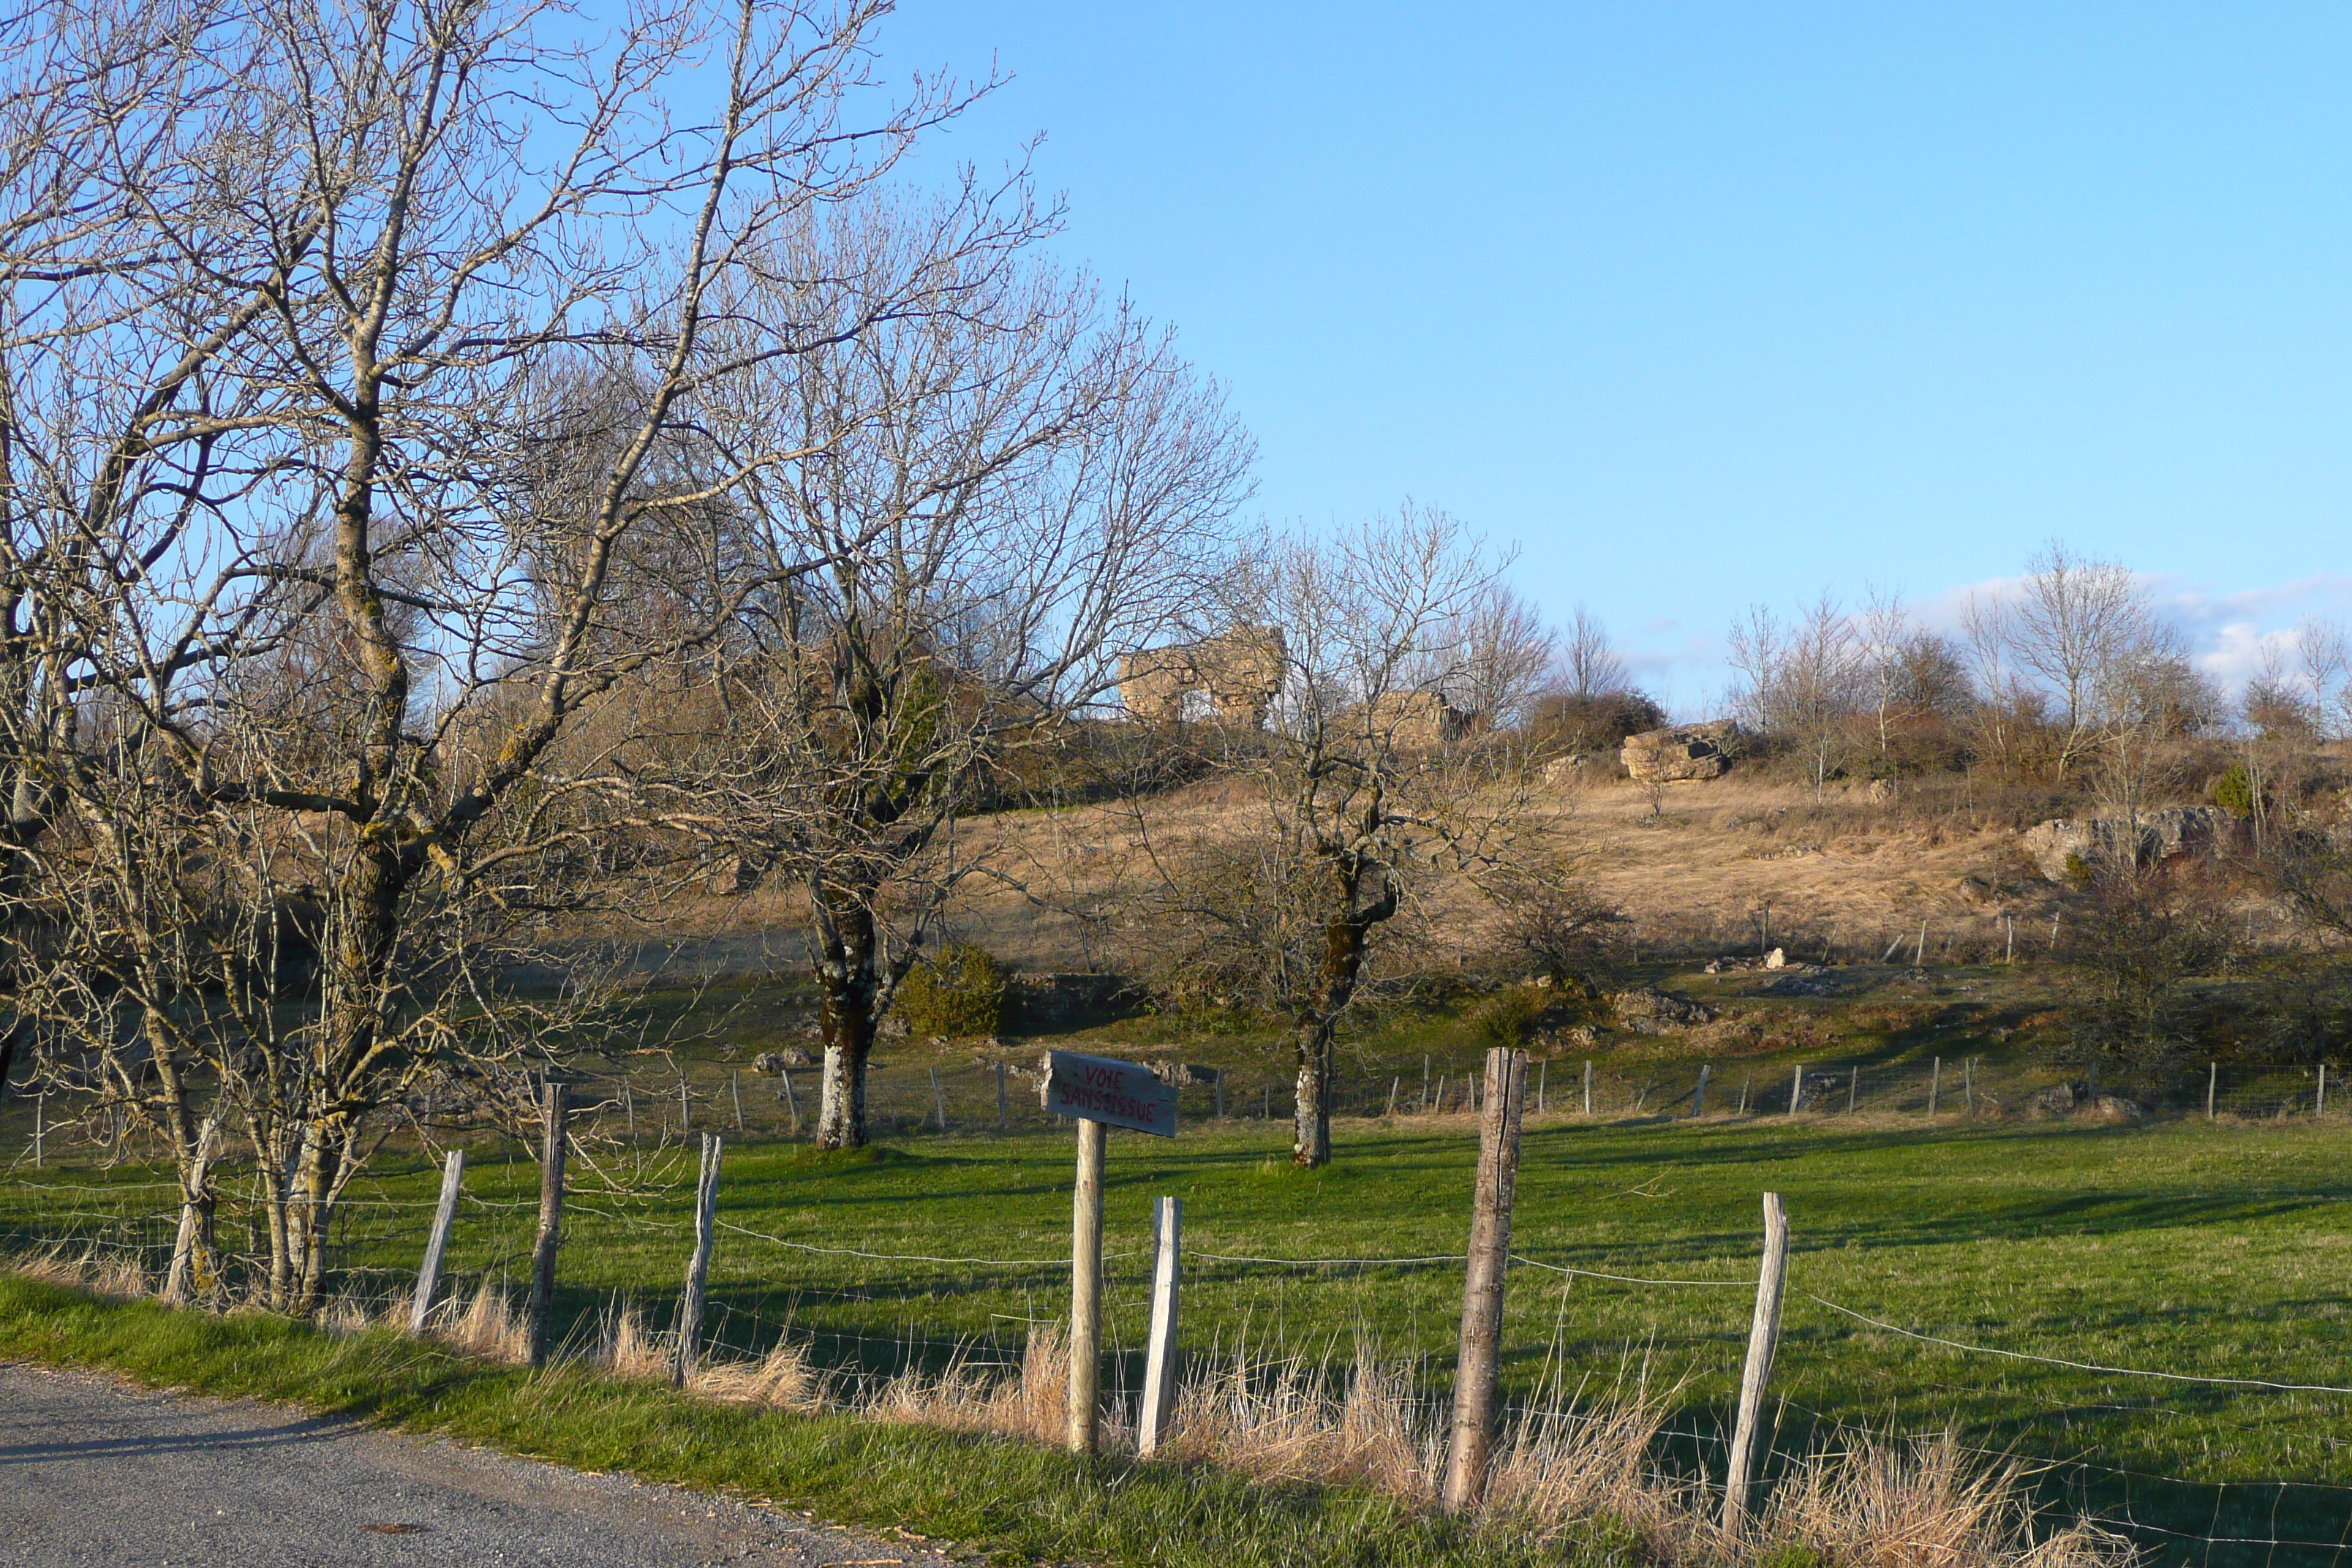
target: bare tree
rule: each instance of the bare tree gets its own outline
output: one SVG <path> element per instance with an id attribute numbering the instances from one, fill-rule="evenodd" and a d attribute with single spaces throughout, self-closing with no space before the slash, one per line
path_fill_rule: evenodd
<path id="1" fill-rule="evenodd" d="M 1825 592 L 1793 625 L 1783 625 L 1765 606 L 1754 606 L 1746 621 L 1735 624 L 1728 636 L 1731 661 L 1746 679 L 1740 703 L 1749 720 L 1760 729 L 1791 736 L 1801 749 L 1817 797 L 1842 764 L 1853 720 L 1862 711 L 1868 663 L 1865 643 L 1833 598 Z"/>
<path id="2" fill-rule="evenodd" d="M 1490 872 L 1541 830 L 1529 816 L 1526 752 L 1513 734 L 1455 700 L 1471 693 L 1506 711 L 1525 700 L 1549 653 L 1530 619 L 1503 609 L 1497 567 L 1457 522 L 1441 513 L 1409 506 L 1398 518 L 1338 540 L 1271 544 L 1229 614 L 1233 625 L 1278 629 L 1286 677 L 1260 752 L 1229 764 L 1243 803 L 1231 822 L 1171 839 L 1136 805 L 1124 809 L 1128 832 L 1143 846 L 1149 870 L 1121 907 L 1146 969 L 1167 984 L 1284 1017 L 1297 1077 L 1293 1162 L 1314 1168 L 1329 1163 L 1335 1038 L 1339 1023 L 1380 969 L 1382 934 L 1438 874 Z M 1462 636 L 1465 626 L 1486 629 L 1496 640 Z"/>
<path id="3" fill-rule="evenodd" d="M 2133 671 L 2143 665 L 2159 632 L 2147 595 L 2126 566 L 2080 555 L 2053 540 L 2032 561 L 2004 621 L 2010 655 L 2021 670 L 2038 679 L 2049 695 L 2061 732 L 2053 763 L 2053 774 L 2061 782 L 2129 701 L 2116 688 L 2131 682 Z"/>
<path id="4" fill-rule="evenodd" d="M 1162 332 L 1021 247 L 1034 223 L 993 244 L 941 247 L 938 236 L 972 227 L 971 213 L 872 201 L 849 207 L 768 259 L 742 310 L 756 319 L 824 319 L 833 278 L 910 270 L 905 309 L 769 378 L 752 378 L 724 418 L 732 441 L 751 449 L 787 446 L 804 454 L 745 487 L 745 526 L 780 588 L 744 604 L 710 683 L 717 738 L 683 767 L 644 769 L 638 784 L 676 816 L 696 816 L 709 841 L 806 891 L 824 1050 L 819 1146 L 864 1145 L 866 1068 L 879 1021 L 957 891 L 974 876 L 1008 877 L 996 838 L 966 826 L 1023 756 L 1053 752 L 1115 682 L 1120 655 L 1157 638 L 1201 602 L 1231 554 L 1227 519 L 1248 490 L 1249 442 Z"/>
<path id="5" fill-rule="evenodd" d="M 1556 688 L 1568 697 L 1587 701 L 1632 689 L 1632 679 L 1628 664 L 1613 645 L 1601 618 L 1580 601 L 1574 607 L 1559 643 Z"/>
<path id="6" fill-rule="evenodd" d="M 501 932 L 562 899 L 564 861 L 610 823 L 610 757 L 565 753 L 585 714 L 634 673 L 719 637 L 749 598 L 820 563 L 761 558 L 730 548 L 731 499 L 794 448 L 719 444 L 706 421 L 738 378 L 836 344 L 842 321 L 750 321 L 719 310 L 768 238 L 867 185 L 961 99 L 942 87 L 889 103 L 865 75 L 877 3 L 823 9 L 691 4 L 579 33 L 552 8 L 369 0 L 168 15 L 173 68 L 136 79 L 151 129 L 128 151 L 110 107 L 70 207 L 117 248 L 100 266 L 14 265 L 11 310 L 52 330 L 17 334 L 1 418 L 16 633 L 47 702 L 39 744 L 79 827 L 47 857 L 58 877 L 26 900 L 42 926 L 104 916 L 134 888 L 216 890 L 163 900 L 153 972 L 178 973 L 177 991 L 134 993 L 141 1039 L 88 1015 L 54 1037 L 100 1051 L 126 1108 L 161 1130 L 188 1170 L 202 1142 L 188 1100 L 202 1078 L 232 1095 L 278 1232 L 269 1299 L 295 1312 L 318 1303 L 333 1209 L 382 1110 L 442 1064 L 502 1057 L 478 1025 Z M 269 1025 L 217 1049 L 174 1038 L 173 997 L 262 973 Z M 709 568 L 671 597 L 682 612 L 649 639 L 607 635 L 618 599 L 654 562 Z M 25 97 L 96 88 L 75 55 L 26 48 L 7 63 Z M 5 188 L 17 217 L 58 206 L 37 170 Z M 157 820 L 203 826 L 205 860 L 169 855 Z M 77 1005 L 52 963 L 39 1008 L 55 1023 Z M 262 958 L 299 930 L 309 954 L 296 973 Z M 111 893 L 67 871 L 112 862 Z M 674 113 L 670 93 L 687 85 L 706 116 Z M 332 679 L 289 689 L 305 659 Z M 65 10 L 84 33 L 111 12 Z M 102 737 L 71 727 L 102 711 Z M 72 1053 L 47 1070 L 85 1074 Z"/>

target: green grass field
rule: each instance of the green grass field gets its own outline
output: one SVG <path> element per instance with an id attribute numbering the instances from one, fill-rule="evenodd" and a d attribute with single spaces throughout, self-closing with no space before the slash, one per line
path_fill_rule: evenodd
<path id="1" fill-rule="evenodd" d="M 1525 1139 L 1514 1249 L 1536 1262 L 1660 1280 L 1752 1279 L 1764 1190 L 1786 1194 L 1794 1232 L 1786 1334 L 1776 1375 L 1783 1447 L 1802 1447 L 1825 1422 L 1959 1433 L 1971 1444 L 2074 1464 L 2051 1473 L 2050 1491 L 2190 1536 L 2336 1542 L 2351 1521 L 2352 1395 L 2146 1379 L 1964 1352 L 1869 1327 L 1823 1303 L 1942 1339 L 2058 1360 L 2208 1377 L 2352 1387 L 2345 1298 L 2352 1269 L 2352 1129 L 2339 1123 L 2078 1125 L 1861 1116 L 1668 1122 L 1538 1120 Z M 1191 1130 L 1172 1142 L 1114 1134 L 1108 1190 L 1109 1339 L 1124 1351 L 1114 1383 L 1138 1384 L 1150 1198 L 1181 1197 L 1191 1259 L 1184 1285 L 1187 1345 L 1344 1357 L 1360 1332 L 1392 1358 L 1415 1360 L 1433 1394 L 1447 1384 L 1462 1285 L 1456 1262 L 1379 1262 L 1458 1254 L 1466 1231 L 1475 1141 L 1465 1119 L 1341 1126 L 1335 1168 L 1307 1176 L 1287 1168 L 1281 1121 Z M 786 1142 L 730 1148 L 711 1281 L 715 1328 L 746 1351 L 793 1331 L 835 1364 L 880 1371 L 990 1353 L 1066 1307 L 1071 1143 L 1066 1136 L 907 1137 L 866 1159 L 825 1159 Z M 1629 1376 L 1674 1386 L 1687 1463 L 1705 1463 L 1736 1374 L 1752 1297 L 1745 1286 L 1630 1284 L 1519 1267 L 1510 1279 L 1506 1377 L 1513 1399 L 1534 1399 L 1549 1378 L 1601 1387 Z M 674 1152 L 645 1173 L 667 1190 L 626 1200 L 582 1193 L 566 1228 L 563 1310 L 577 1333 L 623 1297 L 667 1321 L 687 1251 L 691 1175 Z M 459 1275 L 524 1270 L 537 1172 L 517 1153 L 478 1149 L 450 1264 Z M 387 1155 L 358 1195 L 344 1260 L 393 1284 L 415 1263 L 434 1182 L 425 1163 Z M 0 1222 L 26 1237 L 169 1205 L 125 1170 L 32 1173 L 0 1189 Z"/>

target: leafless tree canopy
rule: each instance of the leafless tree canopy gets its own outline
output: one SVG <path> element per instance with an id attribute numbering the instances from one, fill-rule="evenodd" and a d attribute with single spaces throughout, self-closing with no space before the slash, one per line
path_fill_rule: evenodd
<path id="1" fill-rule="evenodd" d="M 0 596 L 9 798 L 8 984 L 51 1072 L 105 1083 L 178 1152 L 192 1213 L 203 1205 L 203 1122 L 240 1131 L 272 1197 L 275 1303 L 306 1310 L 319 1293 L 324 1227 L 379 1111 L 436 1068 L 516 1060 L 520 1040 L 485 956 L 537 910 L 564 902 L 566 856 L 627 802 L 609 749 L 573 744 L 584 716 L 637 673 L 705 650 L 844 545 L 871 542 L 856 520 L 824 540 L 766 538 L 740 522 L 755 489 L 877 411 L 851 402 L 759 430 L 730 416 L 756 395 L 930 303 L 931 273 L 1011 241 L 1028 216 L 967 200 L 921 258 L 844 257 L 809 310 L 752 309 L 822 210 L 867 191 L 919 132 L 962 102 L 944 85 L 890 99 L 867 79 L 868 33 L 882 6 L 656 5 L 592 27 L 551 5 L 363 0 L 355 6 L 63 4 L 19 12 L 0 33 L 0 230 L 8 321 L 0 329 Z M 844 395 L 887 404 L 896 389 L 853 386 Z"/>
<path id="2" fill-rule="evenodd" d="M 731 446 L 802 454 L 756 474 L 741 489 L 743 541 L 774 584 L 737 610 L 712 683 L 717 736 L 686 765 L 644 774 L 646 794 L 702 821 L 711 841 L 806 891 L 826 1054 L 820 1144 L 863 1144 L 865 1071 L 877 1025 L 958 886 L 994 865 L 957 826 L 1020 752 L 1054 747 L 1114 682 L 1119 657 L 1153 640 L 1202 599 L 1229 560 L 1228 518 L 1248 489 L 1249 443 L 1161 331 L 1013 245 L 942 247 L 939 236 L 969 227 L 968 214 L 872 201 L 841 210 L 808 241 L 818 276 L 908 273 L 907 309 L 768 373 L 747 377 L 721 417 Z M 755 320 L 807 316 L 810 282 L 778 258 L 758 274 L 742 309 Z"/>

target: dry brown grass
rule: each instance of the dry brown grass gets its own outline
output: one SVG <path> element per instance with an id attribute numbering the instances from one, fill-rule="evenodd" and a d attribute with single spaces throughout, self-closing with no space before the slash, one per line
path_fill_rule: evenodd
<path id="1" fill-rule="evenodd" d="M 156 1293 L 157 1283 L 134 1254 L 103 1248 L 93 1243 L 76 1255 L 61 1245 L 15 1259 L 7 1267 L 27 1279 L 84 1291 L 112 1300 L 144 1299 Z"/>
<path id="2" fill-rule="evenodd" d="M 1639 1535 L 1644 1560 L 1675 1568 L 1728 1568 L 1800 1556 L 1824 1568 L 2130 1568 L 2131 1544 L 2086 1521 L 2036 1541 L 2021 1464 L 1982 1461 L 1948 1437 L 1920 1441 L 1867 1436 L 1805 1458 L 1773 1487 L 1762 1515 L 1743 1537 L 1726 1533 L 1715 1516 L 1719 1500 L 1704 1482 L 1667 1468 L 1658 1438 L 1674 1393 L 1654 1391 L 1644 1374 L 1590 1398 L 1561 1398 L 1519 1415 L 1499 1434 L 1479 1515 L 1486 1527 L 1546 1542 L 1604 1517 Z M 1180 1384 L 1167 1449 L 1178 1463 L 1212 1465 L 1270 1483 L 1365 1487 L 1424 1511 L 1439 1508 L 1447 1426 L 1445 1407 L 1414 1396 L 1402 1368 L 1384 1363 L 1362 1338 L 1344 1367 L 1293 1354 L 1211 1353 Z M 788 1341 L 755 1359 L 706 1362 L 687 1384 L 693 1397 L 803 1413 L 847 1408 L 871 1419 L 1058 1444 L 1063 1442 L 1070 1364 L 1058 1327 L 1039 1325 L 1010 1376 L 965 1359 L 937 1373 L 908 1373 L 852 1399 Z M 486 1279 L 463 1304 L 446 1304 L 433 1335 L 464 1352 L 512 1365 L 524 1360 L 525 1329 L 505 1289 Z M 90 1247 L 76 1255 L 58 1247 L 7 1262 L 21 1276 L 120 1300 L 153 1297 L 159 1285 L 133 1256 Z M 605 1316 L 596 1344 L 579 1357 L 623 1378 L 667 1381 L 672 1342 L 648 1328 L 634 1306 L 619 1305 Z M 346 1333 L 405 1324 L 402 1300 L 345 1293 L 320 1313 L 320 1327 Z M 1111 1399 L 1101 1415 L 1103 1448 L 1132 1453 L 1136 1435 L 1124 1401 Z"/>
<path id="3" fill-rule="evenodd" d="M 1832 1568 L 2120 1568 L 2135 1556 L 2128 1542 L 2085 1521 L 2036 1542 L 2022 1499 L 2023 1467 L 1976 1459 L 1948 1436 L 1932 1439 L 1861 1438 L 1846 1448 L 1812 1455 L 1778 1485 L 1759 1525 L 1756 1545 L 1765 1551 L 1798 1549 Z"/>

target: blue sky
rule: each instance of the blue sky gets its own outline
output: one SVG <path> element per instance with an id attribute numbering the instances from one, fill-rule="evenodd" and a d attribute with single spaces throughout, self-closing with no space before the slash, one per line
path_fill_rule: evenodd
<path id="1" fill-rule="evenodd" d="M 1197 3 L 1158 7 L 911 0 L 880 34 L 885 72 L 1001 66 L 1013 80 L 923 154 L 932 173 L 965 158 L 992 167 L 1040 131 L 1040 176 L 1071 205 L 1061 249 L 1179 327 L 1190 355 L 1223 380 L 1262 445 L 1260 503 L 1274 521 L 1347 524 L 1412 496 L 1517 545 L 1520 587 L 1553 613 L 1589 601 L 1679 711 L 1711 705 L 1724 627 L 1747 605 L 1893 584 L 1934 608 L 1965 585 L 2012 574 L 2052 535 L 2145 572 L 2224 678 L 2242 671 L 2252 639 L 2352 605 L 2344 524 L 2352 508 L 2352 11 L 2338 7 L 1686 5 L 1465 7 Z"/>

